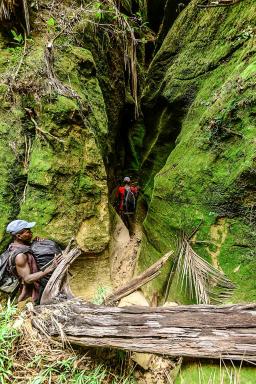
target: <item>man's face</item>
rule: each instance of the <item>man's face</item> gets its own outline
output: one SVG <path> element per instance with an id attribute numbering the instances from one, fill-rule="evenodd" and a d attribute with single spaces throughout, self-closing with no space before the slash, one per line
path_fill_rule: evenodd
<path id="1" fill-rule="evenodd" d="M 23 230 L 19 232 L 16 236 L 18 239 L 25 243 L 30 243 L 32 239 L 33 235 L 31 230 L 29 229 L 23 229 Z"/>

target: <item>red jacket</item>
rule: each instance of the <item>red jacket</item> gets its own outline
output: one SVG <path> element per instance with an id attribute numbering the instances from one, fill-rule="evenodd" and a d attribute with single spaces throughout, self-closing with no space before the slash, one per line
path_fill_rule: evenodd
<path id="1" fill-rule="evenodd" d="M 120 186 L 117 191 L 116 196 L 119 202 L 118 209 L 119 211 L 123 210 L 124 201 L 125 195 L 125 190 L 126 190 L 125 186 Z M 136 196 L 138 192 L 138 188 L 134 186 L 130 186 L 130 189 L 132 193 Z"/>

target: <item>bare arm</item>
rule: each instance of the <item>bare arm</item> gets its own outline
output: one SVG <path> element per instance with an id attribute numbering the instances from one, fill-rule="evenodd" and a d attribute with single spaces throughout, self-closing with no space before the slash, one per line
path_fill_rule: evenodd
<path id="1" fill-rule="evenodd" d="M 15 260 L 16 268 L 17 273 L 19 277 L 21 277 L 24 282 L 28 284 L 31 284 L 39 280 L 54 270 L 55 266 L 53 264 L 45 269 L 45 271 L 40 271 L 35 273 L 31 273 L 26 254 L 21 253 L 17 255 Z"/>

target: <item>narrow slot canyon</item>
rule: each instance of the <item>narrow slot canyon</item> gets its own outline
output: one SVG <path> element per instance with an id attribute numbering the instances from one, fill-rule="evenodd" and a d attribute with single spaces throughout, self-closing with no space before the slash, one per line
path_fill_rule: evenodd
<path id="1" fill-rule="evenodd" d="M 70 267 L 69 283 L 74 296 L 98 305 L 104 303 L 104 298 L 139 275 L 171 251 L 172 255 L 155 278 L 139 288 L 134 303 L 130 297 L 120 305 L 143 305 L 153 307 L 193 305 L 249 304 L 255 302 L 256 245 L 255 230 L 256 218 L 255 151 L 255 0 L 243 0 L 225 4 L 224 0 L 214 2 L 197 0 L 96 0 L 16 1 L 0 0 L 0 248 L 3 253 L 11 240 L 5 229 L 12 220 L 20 219 L 35 222 L 34 235 L 54 241 L 64 249 L 72 237 L 82 253 Z M 222 371 L 211 381 L 215 364 L 212 360 L 177 359 L 153 358 L 155 368 L 149 369 L 151 357 L 141 362 L 137 355 L 139 383 L 176 384 L 218 384 L 224 376 Z M 124 177 L 130 177 L 130 186 L 139 188 L 135 195 L 136 209 L 125 216 L 120 207 L 119 187 L 125 185 Z M 241 371 L 243 378 L 232 384 L 253 384 L 255 370 L 246 362 Z M 0 303 L 6 302 L 8 296 L 1 292 Z M 110 378 L 96 383 L 112 383 Z M 206 381 L 197 381 L 205 375 Z"/>

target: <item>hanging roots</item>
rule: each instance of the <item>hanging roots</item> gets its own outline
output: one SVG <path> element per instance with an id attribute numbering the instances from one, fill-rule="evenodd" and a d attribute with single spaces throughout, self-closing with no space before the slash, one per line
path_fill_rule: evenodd
<path id="1" fill-rule="evenodd" d="M 30 25 L 29 12 L 27 0 L 0 0 L 0 21 L 8 20 L 12 20 L 13 15 L 19 16 L 17 17 L 20 18 L 20 6 L 23 10 L 23 16 L 21 20 L 21 25 L 24 29 L 26 33 L 26 35 L 29 35 L 30 31 Z"/>

